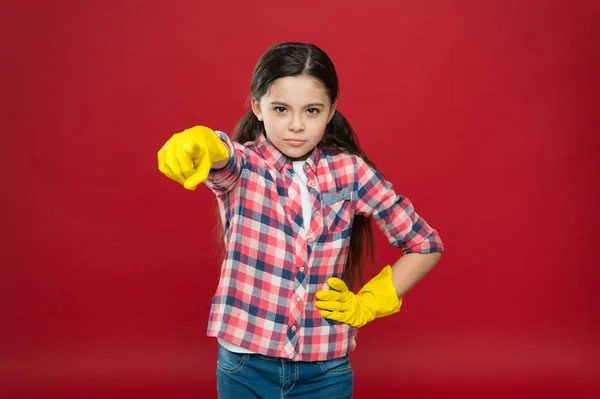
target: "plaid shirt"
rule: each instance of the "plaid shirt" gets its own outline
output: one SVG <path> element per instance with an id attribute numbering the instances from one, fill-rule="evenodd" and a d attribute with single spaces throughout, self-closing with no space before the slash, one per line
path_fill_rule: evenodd
<path id="1" fill-rule="evenodd" d="M 321 361 L 345 356 L 356 347 L 357 328 L 321 317 L 314 304 L 316 291 L 328 289 L 326 281 L 331 276 L 342 277 L 349 252 L 350 235 L 354 214 L 362 214 L 372 217 L 393 246 L 401 248 L 404 253 L 429 253 L 444 250 L 437 232 L 416 214 L 409 199 L 395 193 L 390 183 L 358 156 L 343 153 L 337 154 L 325 148 L 317 147 L 305 162 L 304 168 L 312 205 L 312 214 L 309 229 L 303 227 L 299 179 L 294 174 L 291 162 L 261 135 L 256 141 L 242 144 L 232 142 L 225 133 L 216 132 L 231 152 L 229 163 L 222 169 L 211 171 L 206 183 L 217 196 L 224 228 L 226 253 L 221 270 L 220 279 L 211 307 L 207 334 L 264 355 L 302 361 Z"/>

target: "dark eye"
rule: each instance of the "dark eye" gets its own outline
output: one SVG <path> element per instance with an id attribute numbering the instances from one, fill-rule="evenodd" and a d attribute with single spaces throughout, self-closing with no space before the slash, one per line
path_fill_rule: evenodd
<path id="1" fill-rule="evenodd" d="M 286 108 L 285 107 L 277 106 L 279 107 L 275 107 L 274 110 L 278 113 L 282 113 L 286 111 Z"/>
<path id="2" fill-rule="evenodd" d="M 307 112 L 312 115 L 315 115 L 319 113 L 320 111 L 319 109 L 315 108 L 310 108 L 306 110 L 308 111 Z"/>

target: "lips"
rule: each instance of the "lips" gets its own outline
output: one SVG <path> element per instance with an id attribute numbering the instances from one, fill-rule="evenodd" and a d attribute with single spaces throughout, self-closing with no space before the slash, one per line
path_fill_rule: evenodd
<path id="1" fill-rule="evenodd" d="M 288 139 L 284 141 L 289 145 L 294 146 L 296 146 L 295 147 L 303 145 L 306 141 L 302 140 L 294 139 Z"/>

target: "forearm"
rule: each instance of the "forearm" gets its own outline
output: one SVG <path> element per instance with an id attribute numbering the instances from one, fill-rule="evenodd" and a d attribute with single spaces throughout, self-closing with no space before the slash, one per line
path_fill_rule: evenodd
<path id="1" fill-rule="evenodd" d="M 413 253 L 404 255 L 392 266 L 392 280 L 397 293 L 399 297 L 403 296 L 435 266 L 441 257 L 441 252 L 435 252 L 426 254 Z"/>
<path id="2" fill-rule="evenodd" d="M 220 161 L 214 162 L 212 163 L 211 168 L 213 170 L 220 170 L 224 168 L 229 162 L 232 155 L 233 149 L 231 146 L 232 144 L 228 139 L 227 141 L 223 141 L 223 143 L 227 149 L 228 153 L 229 156 L 227 158 Z M 216 136 L 220 138 L 219 133 L 218 135 L 215 131 Z"/>
<path id="3" fill-rule="evenodd" d="M 335 321 L 342 322 L 358 328 L 375 319 L 393 314 L 399 311 L 403 300 L 397 298 L 402 296 L 434 267 L 441 256 L 441 252 L 421 255 L 417 253 L 407 254 L 400 258 L 390 270 L 390 266 L 385 266 L 381 272 L 364 285 L 358 293 L 354 294 L 340 278 L 332 277 L 326 281 L 330 289 L 317 292 L 315 306 L 320 309 L 321 316 Z"/>
<path id="4" fill-rule="evenodd" d="M 224 168 L 228 163 L 229 162 L 229 158 L 224 160 L 215 162 L 212 164 L 211 169 L 215 170 L 219 170 Z"/>
<path id="5" fill-rule="evenodd" d="M 226 194 L 235 186 L 241 175 L 242 170 L 246 161 L 246 155 L 243 150 L 242 146 L 237 147 L 224 132 L 215 131 L 226 148 L 228 153 L 228 158 L 219 161 L 213 162 L 207 179 L 206 184 L 217 196 Z"/>

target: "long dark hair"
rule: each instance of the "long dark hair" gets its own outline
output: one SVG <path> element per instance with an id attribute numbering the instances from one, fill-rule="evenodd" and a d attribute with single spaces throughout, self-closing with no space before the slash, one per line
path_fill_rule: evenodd
<path id="1" fill-rule="evenodd" d="M 326 89 L 330 100 L 332 104 L 338 99 L 339 85 L 337 74 L 334 66 L 327 54 L 315 45 L 304 43 L 289 42 L 278 44 L 267 50 L 258 61 L 253 73 L 250 91 L 251 98 L 258 100 L 266 94 L 271 84 L 277 79 L 285 77 L 303 75 L 313 77 L 321 81 Z M 353 287 L 357 279 L 362 282 L 363 278 L 362 266 L 367 259 L 374 263 L 374 244 L 373 235 L 370 219 L 362 215 L 356 215 L 353 220 L 350 243 L 350 251 L 343 277 L 348 286 Z M 353 129 L 347 120 L 337 109 L 326 127 L 322 142 L 324 146 L 332 148 L 338 151 L 357 155 L 363 158 L 368 164 L 373 165 L 360 147 L 358 139 Z M 255 141 L 259 135 L 265 132 L 263 122 L 258 120 L 251 110 L 237 124 L 232 139 L 242 144 L 251 141 Z"/>

